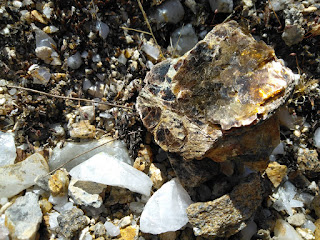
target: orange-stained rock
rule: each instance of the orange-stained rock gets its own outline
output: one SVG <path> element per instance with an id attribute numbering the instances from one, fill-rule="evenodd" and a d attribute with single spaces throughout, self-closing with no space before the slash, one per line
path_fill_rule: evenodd
<path id="1" fill-rule="evenodd" d="M 278 187 L 287 173 L 287 166 L 283 165 L 278 164 L 280 163 L 274 162 L 270 162 L 266 170 L 266 173 L 269 179 L 273 185 L 274 187 Z"/>
<path id="2" fill-rule="evenodd" d="M 242 156 L 249 162 L 268 157 L 272 150 L 279 142 L 279 130 L 277 118 L 270 118 L 278 107 L 283 104 L 293 88 L 297 77 L 277 59 L 273 49 L 261 41 L 257 41 L 250 35 L 243 31 L 235 21 L 230 21 L 216 26 L 192 49 L 180 58 L 166 60 L 154 66 L 145 79 L 146 84 L 139 94 L 136 106 L 144 125 L 154 136 L 155 140 L 163 150 L 179 154 L 188 160 L 208 157 L 219 163 L 235 157 Z"/>

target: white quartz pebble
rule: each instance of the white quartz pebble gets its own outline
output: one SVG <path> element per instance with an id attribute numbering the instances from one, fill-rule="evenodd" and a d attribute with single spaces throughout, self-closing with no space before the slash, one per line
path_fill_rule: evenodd
<path id="1" fill-rule="evenodd" d="M 195 46 L 195 45 L 198 41 L 198 38 L 191 24 L 187 24 L 187 25 L 181 27 L 177 29 L 172 33 L 171 38 L 173 48 L 181 55 L 182 55 L 188 51 Z"/>
<path id="2" fill-rule="evenodd" d="M 64 167 L 68 171 L 74 167 L 88 159 L 94 155 L 100 152 L 105 152 L 123 162 L 127 163 L 131 165 L 133 164 L 133 162 L 129 155 L 128 151 L 124 142 L 118 140 L 114 141 L 114 139 L 110 138 L 103 138 L 97 141 L 96 140 L 87 142 L 80 143 L 72 142 L 67 142 L 63 144 L 63 147 L 59 144 L 54 148 L 52 156 L 49 160 L 49 164 L 50 170 L 52 170 L 58 167 L 62 164 L 73 158 L 78 154 L 82 153 L 87 152 L 87 153 L 81 156 L 66 164 Z M 91 151 L 88 151 L 96 147 L 99 147 Z"/>
<path id="3" fill-rule="evenodd" d="M 320 149 L 320 127 L 318 128 L 317 128 L 314 134 L 314 137 L 313 138 L 315 147 L 318 147 L 316 148 Z"/>
<path id="4" fill-rule="evenodd" d="M 6 225 L 11 229 L 11 234 L 12 239 L 16 239 L 23 240 L 23 239 L 34 240 L 36 237 L 37 231 L 42 221 L 42 213 L 38 201 L 39 195 L 29 192 L 22 196 L 17 198 L 16 200 L 5 212 Z"/>
<path id="5" fill-rule="evenodd" d="M 77 54 L 71 55 L 72 56 L 68 57 L 67 62 L 68 67 L 71 67 L 69 68 L 76 70 L 74 69 L 78 69 L 81 66 L 82 62 L 81 56 L 79 52 L 75 53 Z"/>
<path id="6" fill-rule="evenodd" d="M 209 3 L 211 8 L 213 12 L 216 10 L 221 13 L 231 13 L 233 9 L 233 0 L 209 0 Z"/>
<path id="7" fill-rule="evenodd" d="M 140 221 L 140 230 L 145 233 L 158 234 L 171 231 L 175 231 L 180 229 L 188 223 L 188 219 L 186 209 L 192 202 L 189 195 L 176 178 L 166 183 L 157 191 L 153 195 L 149 200 L 146 205 L 142 213 Z"/>
<path id="8" fill-rule="evenodd" d="M 119 235 L 120 233 L 120 229 L 119 227 L 114 225 L 113 223 L 106 221 L 104 224 L 105 227 L 108 235 L 112 237 L 115 237 Z"/>
<path id="9" fill-rule="evenodd" d="M 0 144 L 1 148 L 0 153 L 0 166 L 8 165 L 9 164 L 13 164 L 15 160 L 16 156 L 16 149 L 14 139 L 14 135 L 11 133 L 0 132 Z"/>
<path id="10" fill-rule="evenodd" d="M 6 197 L 9 198 L 17 194 L 23 190 L 28 188 L 34 184 L 34 180 L 39 176 L 45 175 L 49 172 L 49 168 L 46 161 L 41 154 L 35 153 L 23 161 L 16 164 L 8 165 L 0 167 L 0 198 Z"/>
<path id="11" fill-rule="evenodd" d="M 278 219 L 276 222 L 274 230 L 274 236 L 278 238 L 276 239 L 283 240 L 302 240 L 302 239 L 298 233 L 296 231 L 290 224 L 285 221 L 281 219 Z"/>
<path id="12" fill-rule="evenodd" d="M 108 25 L 106 23 L 99 21 L 97 21 L 96 24 L 96 31 L 98 31 L 100 37 L 104 39 L 106 39 L 108 35 L 110 30 Z"/>
<path id="13" fill-rule="evenodd" d="M 183 19 L 185 11 L 180 1 L 178 0 L 168 0 L 156 8 L 156 10 L 152 13 L 150 17 L 158 24 L 167 22 L 176 24 L 177 23 Z"/>
<path id="14" fill-rule="evenodd" d="M 102 152 L 95 155 L 89 159 L 70 170 L 70 174 L 73 178 L 84 181 L 88 181 L 114 186 L 126 188 L 131 191 L 146 195 L 150 195 L 150 191 L 152 186 L 152 182 L 150 178 L 145 174 L 134 168 L 128 164 L 123 162 L 111 155 L 103 152 Z"/>

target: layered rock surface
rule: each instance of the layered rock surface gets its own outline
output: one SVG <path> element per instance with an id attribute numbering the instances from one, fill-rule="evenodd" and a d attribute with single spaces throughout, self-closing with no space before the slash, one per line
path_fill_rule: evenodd
<path id="1" fill-rule="evenodd" d="M 146 85 L 142 90 L 137 100 L 137 108 L 144 125 L 154 136 L 155 141 L 166 151 L 178 153 L 186 159 L 200 159 L 208 157 L 218 162 L 227 161 L 229 157 L 240 156 L 252 157 L 268 155 L 279 142 L 279 131 L 276 117 L 264 123 L 263 120 L 269 119 L 277 108 L 285 101 L 293 88 L 296 76 L 277 59 L 273 49 L 262 41 L 258 42 L 251 35 L 246 33 L 234 20 L 216 26 L 204 39 L 182 57 L 176 59 L 166 60 L 153 67 L 145 79 Z M 239 141 L 243 144 L 238 146 Z"/>

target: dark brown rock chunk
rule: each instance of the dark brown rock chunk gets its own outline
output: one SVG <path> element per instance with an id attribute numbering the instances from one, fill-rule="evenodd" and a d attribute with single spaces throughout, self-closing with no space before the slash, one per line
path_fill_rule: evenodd
<path id="1" fill-rule="evenodd" d="M 136 107 L 145 126 L 154 136 L 155 141 L 166 151 L 178 153 L 186 159 L 201 159 L 205 157 L 209 157 L 218 162 L 226 161 L 231 156 L 245 156 L 255 154 L 267 156 L 278 143 L 278 140 L 272 140 L 278 129 L 276 122 L 271 123 L 258 133 L 263 135 L 262 139 L 258 135 L 251 141 L 252 134 L 257 132 L 261 122 L 270 118 L 278 107 L 283 104 L 293 88 L 296 76 L 277 59 L 273 49 L 261 41 L 257 42 L 252 36 L 244 32 L 234 20 L 216 26 L 204 39 L 182 57 L 176 59 L 166 60 L 156 65 L 147 75 L 145 79 L 146 84 L 139 94 Z M 237 149 L 233 146 L 247 139 L 248 143 L 244 143 Z M 264 130 L 270 127 L 275 128 L 270 134 Z M 250 145 L 256 140 L 264 146 L 260 147 L 256 144 Z"/>
<path id="2" fill-rule="evenodd" d="M 232 190 L 232 192 L 212 201 L 206 202 L 200 202 L 192 204 L 188 207 L 187 212 L 189 220 L 193 227 L 194 232 L 196 236 L 202 235 L 214 237 L 228 237 L 240 231 L 246 226 L 246 222 L 253 216 L 262 201 L 262 186 L 260 178 L 257 174 L 251 174 L 241 183 Z"/>

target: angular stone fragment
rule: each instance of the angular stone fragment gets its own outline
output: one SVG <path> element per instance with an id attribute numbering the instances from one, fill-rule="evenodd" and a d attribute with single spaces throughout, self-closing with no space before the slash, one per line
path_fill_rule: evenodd
<path id="1" fill-rule="evenodd" d="M 284 165 L 280 165 L 280 164 L 276 162 L 272 162 L 268 164 L 268 168 L 266 169 L 266 173 L 269 179 L 272 183 L 274 187 L 278 187 L 287 173 L 287 167 Z"/>
<path id="2" fill-rule="evenodd" d="M 31 240 L 35 239 L 37 231 L 39 227 L 42 220 L 42 213 L 40 207 L 38 203 L 38 195 L 30 192 L 24 196 L 20 197 L 15 201 L 13 205 L 8 208 L 5 213 L 5 223 L 8 228 L 10 232 L 11 239 L 22 240 L 27 239 Z"/>
<path id="3" fill-rule="evenodd" d="M 155 66 L 147 75 L 145 79 L 146 84 L 140 93 L 137 102 L 137 108 L 144 125 L 154 136 L 155 141 L 166 151 L 179 153 L 186 159 L 201 159 L 207 156 L 218 162 L 226 161 L 229 157 L 240 156 L 245 156 L 253 159 L 257 156 L 265 156 L 271 153 L 273 148 L 279 144 L 279 137 L 274 140 L 274 136 L 279 134 L 277 119 L 270 120 L 267 124 L 263 120 L 270 118 L 278 107 L 283 104 L 293 88 L 296 76 L 277 59 L 273 49 L 262 41 L 258 42 L 250 35 L 243 31 L 235 21 L 231 21 L 216 26 L 203 40 L 198 42 L 196 46 L 180 58 L 163 61 Z M 258 130 L 263 126 L 263 130 Z"/>
<path id="4" fill-rule="evenodd" d="M 70 210 L 65 212 L 57 217 L 58 225 L 59 225 L 56 230 L 58 234 L 66 239 L 72 239 L 72 237 L 77 236 L 78 233 L 89 223 L 89 219 L 85 216 L 82 210 L 74 207 Z"/>
<path id="5" fill-rule="evenodd" d="M 49 170 L 48 164 L 41 154 L 35 153 L 23 161 L 16 164 L 9 165 L 3 166 L 5 167 L 0 167 L 0 198 L 6 197 L 8 198 L 13 196 L 35 184 L 34 182 L 37 177 L 47 174 Z"/>
<path id="6" fill-rule="evenodd" d="M 102 205 L 103 201 L 102 195 L 103 196 L 104 195 L 104 191 L 106 187 L 105 185 L 91 182 L 87 182 L 79 181 L 72 179 L 69 186 L 69 194 L 72 198 L 76 204 L 98 208 Z"/>
<path id="7" fill-rule="evenodd" d="M 147 233 L 158 234 L 166 232 L 179 230 L 182 227 L 187 224 L 188 220 L 186 209 L 192 202 L 189 195 L 181 185 L 176 178 L 166 183 L 157 191 L 153 195 L 148 201 L 141 215 L 140 224 L 140 231 Z"/>
<path id="8" fill-rule="evenodd" d="M 180 181 L 183 186 L 194 187 L 211 179 L 219 173 L 219 164 L 214 162 L 210 159 L 206 158 L 201 161 L 195 160 L 188 161 L 184 161 L 182 157 L 177 154 L 168 153 L 168 157 L 172 167 L 174 170 Z"/>
<path id="9" fill-rule="evenodd" d="M 69 160 L 73 158 L 78 154 L 85 153 L 79 157 L 68 163 L 64 166 L 68 171 L 79 164 L 85 161 L 96 154 L 100 152 L 104 152 L 109 154 L 113 156 L 119 160 L 132 165 L 132 160 L 129 155 L 128 151 L 124 142 L 117 140 L 115 141 L 113 138 L 107 137 L 102 139 L 79 143 L 75 142 L 67 142 L 63 144 L 63 147 L 60 143 L 54 148 L 52 156 L 49 160 L 49 164 L 50 170 L 57 168 L 61 165 L 65 163 Z"/>
<path id="10" fill-rule="evenodd" d="M 148 176 L 129 165 L 120 161 L 112 156 L 102 152 L 95 155 L 86 161 L 71 169 L 70 174 L 73 178 L 84 181 L 89 181 L 107 185 L 116 186 L 126 188 L 132 191 L 149 196 L 152 185 L 152 182 Z"/>
<path id="11" fill-rule="evenodd" d="M 189 221 L 192 224 L 195 235 L 204 235 L 212 237 L 228 237 L 236 233 L 246 227 L 247 223 L 260 205 L 262 200 L 262 186 L 260 178 L 257 174 L 251 174 L 240 184 L 234 188 L 232 192 L 221 197 L 213 201 L 195 203 L 190 205 L 187 210 Z"/>

